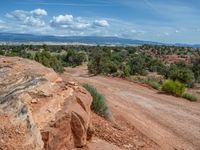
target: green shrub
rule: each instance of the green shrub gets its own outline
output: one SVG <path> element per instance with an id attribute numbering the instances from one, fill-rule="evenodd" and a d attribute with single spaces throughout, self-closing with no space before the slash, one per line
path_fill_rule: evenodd
<path id="1" fill-rule="evenodd" d="M 5 55 L 5 52 L 1 50 L 0 51 L 0 55 Z"/>
<path id="2" fill-rule="evenodd" d="M 124 64 L 124 65 L 121 66 L 122 72 L 123 72 L 122 77 L 125 78 L 130 76 L 130 72 L 129 74 L 130 70 L 129 66 Z"/>
<path id="3" fill-rule="evenodd" d="M 88 69 L 89 73 L 96 74 L 94 75 L 101 74 L 110 74 L 112 71 L 112 73 L 116 71 L 117 71 L 116 66 L 114 63 L 113 64 L 110 58 L 110 54 L 111 56 L 110 50 L 100 49 L 100 47 L 98 47 L 96 51 L 95 49 L 95 52 L 90 53 L 89 56 Z"/>
<path id="4" fill-rule="evenodd" d="M 66 52 L 66 53 L 62 55 L 61 54 L 61 58 L 63 65 L 64 66 L 69 67 L 67 66 L 75 67 L 81 65 L 86 59 L 86 54 L 82 52 L 79 52 L 75 50 L 71 50 L 71 49 L 67 51 Z"/>
<path id="5" fill-rule="evenodd" d="M 54 70 L 54 71 L 62 73 L 64 70 L 64 69 L 60 60 L 58 60 L 56 56 L 52 55 L 50 52 L 46 51 L 41 51 L 43 52 L 36 52 L 34 59 L 36 61 L 42 64 L 47 67 L 55 69 Z"/>
<path id="6" fill-rule="evenodd" d="M 147 79 L 145 79 L 144 83 L 149 85 L 150 86 L 155 89 L 160 90 L 161 84 L 160 85 L 161 81 L 157 78 L 153 77 L 147 77 Z"/>
<path id="7" fill-rule="evenodd" d="M 151 87 L 155 89 L 160 90 L 160 84 L 159 83 L 155 81 L 147 80 L 146 83 L 147 84 L 151 86 Z"/>
<path id="8" fill-rule="evenodd" d="M 136 75 L 134 76 L 130 76 L 130 80 L 135 81 L 141 83 L 145 83 L 146 77 L 147 76 Z"/>
<path id="9" fill-rule="evenodd" d="M 185 88 L 184 84 L 183 84 L 178 81 L 169 80 L 165 80 L 162 85 L 162 89 L 161 87 L 162 91 L 163 91 L 169 94 L 175 95 L 176 96 L 180 96 L 184 93 L 185 89 Z"/>
<path id="10" fill-rule="evenodd" d="M 190 101 L 194 101 L 193 102 L 197 101 L 197 97 L 194 95 L 190 93 L 186 93 L 182 94 L 182 97 Z"/>
<path id="11" fill-rule="evenodd" d="M 192 70 L 193 70 L 196 82 L 200 83 L 200 58 L 198 58 L 193 61 L 193 65 Z"/>
<path id="12" fill-rule="evenodd" d="M 170 68 L 169 73 L 169 78 L 173 80 L 177 80 L 187 85 L 191 83 L 194 79 L 194 75 L 191 69 L 185 67 L 184 69 L 183 67 L 181 68 L 177 66 L 172 65 Z"/>
<path id="13" fill-rule="evenodd" d="M 107 113 L 107 110 L 108 108 L 105 102 L 105 99 L 103 95 L 97 92 L 97 90 L 95 88 L 88 84 L 84 84 L 83 86 L 91 95 L 93 99 L 92 103 L 91 108 L 95 113 L 103 117 L 106 117 Z"/>
<path id="14" fill-rule="evenodd" d="M 145 75 L 147 74 L 146 69 L 146 65 L 145 67 L 146 63 L 145 60 L 144 55 L 140 55 L 142 54 L 138 55 L 135 55 L 131 57 L 128 63 L 128 64 L 130 67 L 130 74 L 133 75 Z"/>
<path id="15" fill-rule="evenodd" d="M 134 81 L 140 83 L 149 85 L 150 86 L 155 89 L 160 90 L 161 86 L 161 81 L 159 79 L 151 77 L 141 76 L 132 76 L 128 78 L 132 81 Z"/>

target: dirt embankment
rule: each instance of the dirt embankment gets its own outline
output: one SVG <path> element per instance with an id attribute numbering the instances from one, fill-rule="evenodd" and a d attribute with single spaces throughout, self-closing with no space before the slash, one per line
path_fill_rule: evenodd
<path id="1" fill-rule="evenodd" d="M 134 83 L 120 79 L 100 76 L 94 76 L 92 77 L 88 76 L 86 65 L 72 69 L 68 68 L 63 76 L 70 76 L 80 82 L 90 84 L 97 88 L 97 90 L 104 94 L 107 100 L 109 106 L 115 118 L 116 122 L 122 129 L 121 134 L 120 131 L 115 132 L 115 130 L 119 130 L 121 129 L 116 129 L 109 125 L 97 119 L 94 125 L 97 129 L 96 136 L 106 140 L 125 149 L 163 149 L 167 150 L 174 149 L 200 150 L 200 103 L 195 103 L 171 96 L 158 93 L 158 91 L 150 89 Z M 128 133 L 133 133 L 132 136 Z"/>

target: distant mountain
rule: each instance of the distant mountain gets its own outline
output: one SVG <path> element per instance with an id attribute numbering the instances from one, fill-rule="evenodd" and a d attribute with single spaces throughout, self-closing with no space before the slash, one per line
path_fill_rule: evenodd
<path id="1" fill-rule="evenodd" d="M 138 40 L 127 39 L 115 37 L 109 37 L 91 36 L 48 36 L 40 35 L 24 34 L 6 33 L 0 33 L 0 42 L 17 42 L 21 43 L 32 42 L 52 42 L 71 43 L 75 43 L 94 44 L 101 44 L 110 45 L 114 44 L 123 45 L 129 45 L 135 44 L 133 45 L 151 44 L 159 44 L 155 42 L 146 41 L 142 41 Z"/>
<path id="2" fill-rule="evenodd" d="M 177 46 L 190 47 L 196 48 L 200 48 L 200 44 L 183 44 L 177 43 L 173 45 Z"/>
<path id="3" fill-rule="evenodd" d="M 54 36 L 40 35 L 26 34 L 8 33 L 0 33 L 0 42 L 3 43 L 28 43 L 32 42 L 43 43 L 47 42 L 56 43 L 77 43 L 86 44 L 105 45 L 141 45 L 145 44 L 158 45 L 171 45 L 157 42 L 147 41 L 137 40 L 129 39 L 114 37 L 110 37 L 92 36 Z M 200 49 L 200 45 L 196 45 L 180 44 L 175 44 L 173 45 L 180 46 L 186 46 L 199 47 Z"/>

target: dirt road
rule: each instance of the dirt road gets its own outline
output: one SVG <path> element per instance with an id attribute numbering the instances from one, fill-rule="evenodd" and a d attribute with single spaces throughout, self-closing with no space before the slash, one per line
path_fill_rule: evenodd
<path id="1" fill-rule="evenodd" d="M 124 118 L 136 128 L 141 132 L 160 146 L 160 149 L 164 149 L 168 150 L 173 149 L 196 150 L 200 150 L 200 103 L 194 103 L 187 101 L 183 99 L 158 93 L 158 91 L 145 87 L 141 85 L 120 79 L 100 76 L 89 77 L 87 74 L 87 70 L 86 66 L 82 66 L 77 68 L 71 69 L 67 69 L 66 73 L 69 74 L 74 78 L 80 82 L 88 83 L 92 85 L 105 95 L 112 112 L 115 116 L 120 116 Z"/>

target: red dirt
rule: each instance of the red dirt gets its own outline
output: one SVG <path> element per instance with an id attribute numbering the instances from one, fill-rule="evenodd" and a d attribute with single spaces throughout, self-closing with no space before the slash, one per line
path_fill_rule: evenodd
<path id="1" fill-rule="evenodd" d="M 161 94 L 157 91 L 140 85 L 136 83 L 134 83 L 117 78 L 98 76 L 88 77 L 87 70 L 86 66 L 82 66 L 72 69 L 67 67 L 65 74 L 71 75 L 71 77 L 83 83 L 88 83 L 94 86 L 100 92 L 104 95 L 118 125 L 123 128 L 124 127 L 130 132 L 138 136 L 139 142 L 144 142 L 144 148 L 159 149 L 164 149 L 166 150 L 175 149 L 200 150 L 200 103 L 196 103 L 190 102 L 186 100 L 167 95 Z M 125 131 L 123 136 L 118 130 L 120 137 L 114 137 L 110 135 L 111 138 L 119 140 L 123 137 L 121 142 L 126 144 L 126 141 L 131 142 L 128 140 L 129 134 Z M 122 146 L 113 140 L 109 142 L 111 142 L 121 147 Z M 101 136 L 99 132 L 98 136 L 106 140 L 106 138 Z M 104 127 L 104 123 L 102 121 L 101 125 Z M 106 133 L 105 128 L 101 130 Z M 134 143 L 134 139 L 131 144 Z M 129 149 L 125 146 L 124 148 Z M 113 132 L 114 129 L 110 131 Z"/>
<path id="2" fill-rule="evenodd" d="M 141 149 L 145 150 L 154 149 L 159 149 L 157 145 L 151 140 L 144 135 L 139 131 L 131 124 L 127 121 L 121 116 L 119 116 L 115 115 L 116 122 L 114 123 L 107 121 L 104 119 L 94 114 L 92 116 L 92 122 L 94 130 L 94 136 L 95 136 L 108 142 L 114 144 L 122 149 L 133 150 Z"/>

